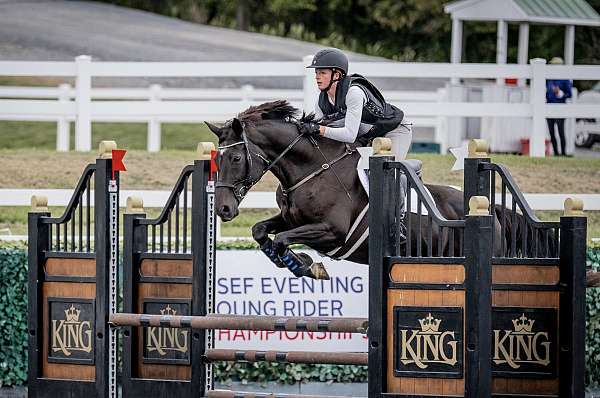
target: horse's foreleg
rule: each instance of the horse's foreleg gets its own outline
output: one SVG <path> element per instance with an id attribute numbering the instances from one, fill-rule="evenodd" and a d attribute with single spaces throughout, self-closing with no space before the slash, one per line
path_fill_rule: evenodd
<path id="1" fill-rule="evenodd" d="M 261 246 L 266 240 L 270 240 L 268 234 L 274 234 L 284 230 L 288 226 L 280 213 L 270 218 L 262 221 L 255 224 L 252 228 L 252 235 L 255 241 Z"/>
<path id="2" fill-rule="evenodd" d="M 282 213 L 263 221 L 259 222 L 252 227 L 252 234 L 254 239 L 260 246 L 261 251 L 279 268 L 286 268 L 286 264 L 282 260 L 276 253 L 273 247 L 273 242 L 269 236 L 270 233 L 274 234 L 286 229 L 286 224 L 281 214 Z"/>
<path id="3" fill-rule="evenodd" d="M 277 234 L 273 242 L 273 247 L 278 256 L 282 259 L 288 269 L 297 277 L 307 276 L 316 279 L 330 279 L 322 263 L 315 263 L 311 257 L 303 253 L 297 254 L 287 247 L 292 244 L 304 244 L 310 246 L 335 246 L 342 239 L 339 235 L 334 233 L 330 225 L 322 223 L 305 225 Z"/>

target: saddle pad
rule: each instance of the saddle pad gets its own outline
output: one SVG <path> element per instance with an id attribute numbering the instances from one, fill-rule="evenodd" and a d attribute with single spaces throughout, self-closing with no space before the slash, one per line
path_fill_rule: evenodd
<path id="1" fill-rule="evenodd" d="M 359 179 L 363 188 L 368 197 L 369 195 L 369 183 L 367 175 L 368 171 L 359 169 L 357 170 L 359 177 Z M 417 212 L 417 192 L 411 187 L 411 210 L 412 214 Z M 422 203 L 421 214 L 424 215 L 429 215 L 426 206 Z M 431 200 L 435 203 L 431 194 L 425 185 L 424 187 L 425 191 Z M 406 204 L 405 202 L 404 210 L 406 211 Z"/>

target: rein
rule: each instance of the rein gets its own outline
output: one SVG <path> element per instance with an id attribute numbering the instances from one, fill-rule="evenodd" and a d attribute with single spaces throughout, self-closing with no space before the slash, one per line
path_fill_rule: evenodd
<path id="1" fill-rule="evenodd" d="M 248 174 L 243 180 L 232 183 L 227 183 L 220 181 L 216 182 L 215 187 L 224 187 L 232 189 L 234 195 L 239 204 L 252 187 L 285 156 L 304 136 L 304 134 L 300 134 L 272 161 L 270 161 L 260 154 L 251 152 L 245 128 L 242 131 L 242 140 L 234 143 L 218 147 L 219 151 L 242 144 L 245 148 L 246 156 L 246 161 L 248 165 Z M 287 197 L 288 194 L 318 175 L 327 170 L 334 164 L 355 152 L 355 149 L 347 144 L 344 153 L 333 160 L 329 161 L 321 150 L 316 141 L 313 137 L 308 137 L 310 142 L 317 148 L 325 160 L 321 167 L 304 177 L 297 183 L 286 189 L 282 188 L 283 195 Z M 253 154 L 267 164 L 267 167 L 262 170 L 258 178 L 252 178 L 252 169 L 253 163 L 252 156 Z M 352 200 L 349 192 L 335 171 L 332 169 L 338 181 L 344 189 L 348 197 Z"/>

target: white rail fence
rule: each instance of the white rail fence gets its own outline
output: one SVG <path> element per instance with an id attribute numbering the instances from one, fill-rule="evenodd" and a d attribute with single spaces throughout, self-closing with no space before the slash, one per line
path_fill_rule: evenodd
<path id="1" fill-rule="evenodd" d="M 70 189 L 0 189 L 0 206 L 30 206 L 31 195 L 42 195 L 47 197 L 49 206 L 65 207 L 68 203 L 73 193 Z M 574 196 L 580 198 L 584 201 L 585 210 L 594 211 L 600 211 L 600 194 L 534 194 L 524 193 L 526 200 L 534 210 L 553 210 L 558 211 L 563 210 L 564 199 Z M 121 190 L 120 195 L 120 206 L 125 207 L 126 197 L 133 196 L 143 198 L 144 208 L 162 208 L 170 195 L 170 191 L 136 190 Z M 240 205 L 241 209 L 276 209 L 277 205 L 274 192 L 260 192 L 254 191 L 249 193 Z M 27 238 L 19 235 L 10 235 L 8 231 L 0 231 L 0 240 L 23 240 Z M 220 231 L 220 221 L 218 218 L 217 231 L 218 240 L 239 239 L 234 237 L 223 237 Z M 510 194 L 507 198 L 507 208 L 512 204 Z M 188 196 L 188 206 L 192 205 L 190 196 Z M 91 193 L 92 207 L 94 195 Z M 499 196 L 497 202 L 501 201 Z"/>
<path id="2" fill-rule="evenodd" d="M 148 122 L 147 151 L 158 152 L 161 148 L 161 123 L 169 122 L 188 123 L 198 123 L 207 120 L 223 121 L 248 106 L 278 99 L 286 99 L 295 107 L 299 109 L 303 107 L 304 94 L 302 90 L 268 89 L 258 89 L 251 85 L 245 85 L 237 89 L 180 89 L 166 88 L 154 83 L 147 88 L 92 88 L 90 96 L 92 101 L 105 101 L 109 100 L 120 101 L 144 101 L 156 104 L 163 104 L 168 101 L 188 101 L 202 102 L 194 115 L 155 114 L 151 115 L 112 115 L 92 116 L 92 121 L 109 122 Z M 62 84 L 57 87 L 36 87 L 0 86 L 0 98 L 39 100 L 54 100 L 58 102 L 73 104 L 77 102 L 77 90 L 69 84 Z M 57 121 L 57 136 L 56 147 L 57 151 L 68 151 L 70 147 L 70 122 L 76 121 L 77 114 L 65 114 L 55 119 L 52 115 L 38 113 L 38 108 L 29 108 L 30 113 L 6 114 L 0 110 L 0 120 Z M 395 104 L 402 104 L 408 102 L 439 102 L 445 97 L 445 89 L 440 89 L 431 92 L 417 91 L 385 91 L 385 98 Z M 410 121 L 416 126 L 437 129 L 441 122 L 438 117 L 419 117 Z M 225 103 L 229 103 L 227 110 L 220 114 L 215 111 Z M 233 108 L 235 113 L 230 113 Z"/>
<path id="3" fill-rule="evenodd" d="M 313 108 L 317 92 L 313 72 L 304 68 L 310 61 L 310 55 L 297 62 L 93 62 L 89 56 L 80 56 L 73 62 L 34 62 L 0 61 L 0 76 L 42 76 L 75 78 L 75 87 L 62 86 L 52 93 L 44 89 L 4 88 L 0 101 L 0 120 L 32 120 L 57 122 L 57 148 L 65 151 L 69 146 L 67 133 L 70 120 L 75 122 L 75 150 L 91 151 L 91 121 L 148 122 L 148 149 L 154 151 L 160 148 L 160 122 L 181 122 L 222 121 L 233 116 L 246 106 L 275 98 L 289 98 L 294 105 L 309 111 Z M 442 124 L 445 117 L 520 117 L 531 119 L 530 137 L 530 156 L 545 156 L 546 118 L 597 118 L 600 112 L 595 104 L 545 104 L 546 79 L 600 80 L 600 66 L 586 65 L 547 65 L 544 59 L 533 59 L 529 65 L 369 62 L 353 63 L 351 72 L 360 73 L 373 78 L 409 78 L 478 79 L 501 80 L 509 78 L 530 80 L 529 103 L 490 102 L 480 103 L 453 101 L 442 91 L 418 94 L 412 93 L 388 96 L 391 102 L 400 104 L 408 118 L 436 128 L 434 140 L 440 144 L 443 152 L 448 147 L 448 137 Z M 195 90 L 168 90 L 153 86 L 146 90 L 124 89 L 92 89 L 92 79 L 98 77 L 294 77 L 303 79 L 302 97 L 296 91 L 254 90 L 247 87 L 240 90 L 214 90 L 202 92 Z M 20 90 L 29 90 L 28 100 Z"/>

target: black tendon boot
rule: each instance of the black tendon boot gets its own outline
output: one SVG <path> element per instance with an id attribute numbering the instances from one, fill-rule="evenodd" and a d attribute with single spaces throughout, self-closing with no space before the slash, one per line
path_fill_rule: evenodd
<path id="1" fill-rule="evenodd" d="M 260 250 L 279 268 L 286 268 L 286 265 L 279 256 L 278 256 L 273 248 L 273 243 L 272 239 L 268 238 L 260 246 Z"/>

